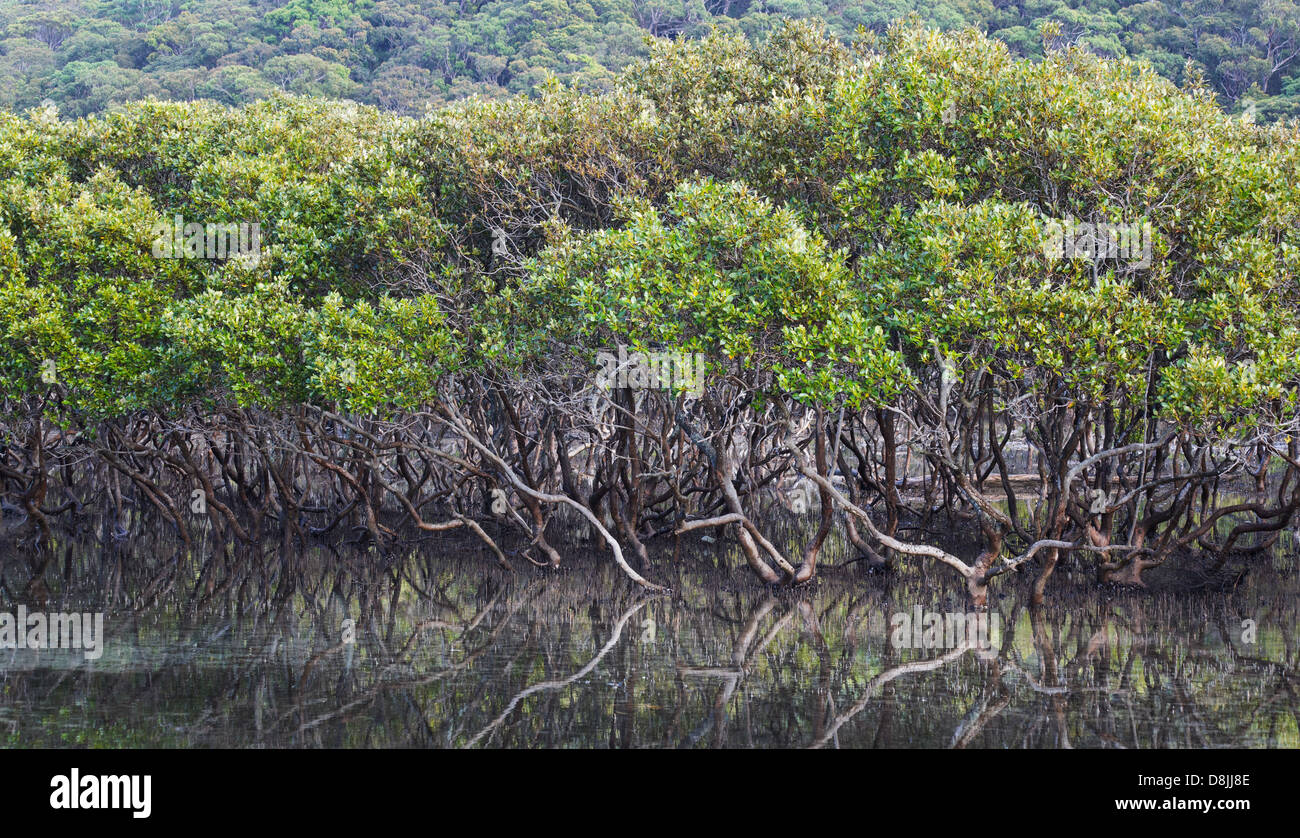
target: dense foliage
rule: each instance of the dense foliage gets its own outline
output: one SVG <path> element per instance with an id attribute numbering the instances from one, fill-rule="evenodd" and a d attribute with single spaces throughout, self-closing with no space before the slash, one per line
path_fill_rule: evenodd
<path id="1" fill-rule="evenodd" d="M 121 511 L 123 480 L 186 534 L 191 488 L 225 537 L 254 539 L 271 520 L 298 536 L 328 530 L 349 516 L 382 543 L 402 520 L 432 531 L 466 527 L 497 547 L 475 518 L 519 528 L 547 564 L 561 561 L 546 532 L 559 507 L 582 516 L 634 579 L 651 565 L 647 541 L 709 527 L 731 527 L 752 570 L 768 582 L 809 579 L 838 512 L 857 551 L 883 565 L 899 555 L 936 557 L 964 574 L 978 602 L 992 574 L 1043 558 L 1040 590 L 1060 554 L 1093 555 L 1103 577 L 1140 583 L 1142 570 L 1197 549 L 1222 564 L 1270 545 L 1300 505 L 1300 325 L 1300 140 L 1294 127 L 1262 127 L 1224 115 L 1207 90 L 1180 91 L 1147 67 L 1068 50 L 1026 62 L 995 40 L 900 27 L 851 49 L 815 26 L 790 25 L 756 48 L 739 35 L 660 43 L 601 95 L 549 84 L 538 98 L 470 99 L 414 120 L 355 105 L 282 97 L 236 109 L 201 103 L 138 103 L 108 115 L 62 122 L 46 111 L 0 117 L 0 392 L 4 393 L 3 491 L 37 523 L 105 497 Z M 154 257 L 155 229 L 182 221 L 259 223 L 260 251 L 228 259 Z M 754 523 L 760 500 L 800 475 L 814 486 L 821 522 L 792 561 Z M 700 354 L 704 388 L 600 386 L 600 352 Z M 1148 229 L 1142 254 L 1051 252 L 1052 231 L 1076 222 Z M 972 558 L 898 539 L 900 522 L 939 510 L 972 526 L 982 546 Z M 1257 495 L 1233 504 L 1214 491 L 1235 477 L 1250 477 Z M 1027 501 L 1016 467 L 1037 479 Z"/>
<path id="2" fill-rule="evenodd" d="M 410 115 L 421 115 L 426 105 L 470 95 L 536 92 L 549 76 L 594 89 L 610 90 L 620 69 L 649 53 L 644 37 L 698 38 L 714 27 L 760 41 L 786 19 L 821 19 L 839 39 L 849 41 L 860 27 L 877 32 L 908 14 L 941 31 L 970 26 L 1006 42 L 1018 56 L 1042 56 L 1042 31 L 1054 32 L 1047 49 L 1077 46 L 1104 57 L 1142 59 L 1179 85 L 1203 75 L 1226 108 L 1251 110 L 1258 121 L 1300 115 L 1300 10 L 1292 0 L 949 0 L 922 4 L 908 0 L 703 0 L 614 0 L 592 3 L 563 0 L 504 0 L 456 3 L 407 0 L 0 0 L 0 105 L 24 110 L 50 99 L 67 115 L 78 116 L 146 97 L 185 101 L 201 98 L 240 106 L 278 92 L 352 99 Z"/>

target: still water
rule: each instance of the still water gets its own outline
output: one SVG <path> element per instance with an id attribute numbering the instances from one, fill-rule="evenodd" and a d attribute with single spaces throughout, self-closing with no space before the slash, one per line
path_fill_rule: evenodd
<path id="1" fill-rule="evenodd" d="M 1300 746 L 1295 539 L 1252 563 L 1248 573 L 1179 589 L 1136 592 L 1096 587 L 1085 567 L 1057 571 L 1047 606 L 1030 609 L 1027 580 L 1001 578 L 992 602 L 994 632 L 983 650 L 964 643 L 917 649 L 895 615 L 966 612 L 964 589 L 945 567 L 908 565 L 893 573 L 867 573 L 860 564 L 829 568 L 807 589 L 770 593 L 739 567 L 733 547 L 701 545 L 657 558 L 651 574 L 674 587 L 671 594 L 647 596 L 629 584 L 605 558 L 578 553 L 559 573 L 523 566 L 506 573 L 473 544 L 430 539 L 388 556 L 370 550 L 196 549 L 188 554 L 162 542 L 125 545 L 65 541 L 38 559 L 11 542 L 0 548 L 0 611 L 104 612 L 103 654 L 90 661 L 81 650 L 0 649 L 0 745 L 19 747 L 820 748 L 1295 748 Z"/>

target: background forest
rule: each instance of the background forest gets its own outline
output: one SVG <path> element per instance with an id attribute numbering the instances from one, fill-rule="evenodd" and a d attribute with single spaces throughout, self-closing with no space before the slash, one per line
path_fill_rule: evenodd
<path id="1" fill-rule="evenodd" d="M 534 92 L 549 75 L 594 90 L 608 90 L 618 69 L 649 54 L 645 36 L 697 38 L 713 27 L 761 40 L 786 18 L 820 18 L 840 39 L 851 39 L 859 27 L 881 32 L 893 20 L 913 14 L 930 27 L 951 31 L 970 25 L 1008 44 L 1016 55 L 1041 56 L 1044 28 L 1051 33 L 1046 49 L 1080 46 L 1103 57 L 1141 59 L 1178 85 L 1199 76 L 1216 92 L 1223 108 L 1267 122 L 1300 114 L 1300 5 L 1286 0 L 850 0 L 425 0 L 0 0 L 0 107 L 24 110 L 51 100 L 70 118 L 98 112 L 120 103 L 151 97 L 183 101 L 206 99 L 237 106 L 283 92 L 354 100 L 409 115 L 422 115 L 427 105 L 477 94 L 492 96 Z"/>

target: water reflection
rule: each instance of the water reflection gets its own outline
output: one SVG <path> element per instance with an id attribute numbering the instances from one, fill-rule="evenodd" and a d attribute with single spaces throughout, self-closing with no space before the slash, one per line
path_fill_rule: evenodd
<path id="1" fill-rule="evenodd" d="M 1003 629 L 994 648 L 894 648 L 890 616 L 917 608 L 946 613 L 967 608 L 962 587 L 917 568 L 882 575 L 844 567 L 806 591 L 775 593 L 683 557 L 670 594 L 647 596 L 600 559 L 574 560 L 570 571 L 508 574 L 471 544 L 449 551 L 445 538 L 387 556 L 364 552 L 220 549 L 203 558 L 157 545 L 65 544 L 37 562 L 10 551 L 0 566 L 0 606 L 107 612 L 105 654 L 93 662 L 66 650 L 0 649 L 0 743 L 21 746 L 303 747 L 1116 747 L 1298 747 L 1296 592 L 1290 556 L 1279 553 L 1227 592 L 1170 594 L 1105 591 L 1063 572 L 1062 595 L 1040 608 L 1030 607 L 1029 588 L 1007 584 L 993 607 Z"/>

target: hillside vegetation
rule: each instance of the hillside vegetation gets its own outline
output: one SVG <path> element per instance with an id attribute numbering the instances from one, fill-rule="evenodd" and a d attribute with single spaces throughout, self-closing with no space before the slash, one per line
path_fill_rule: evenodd
<path id="1" fill-rule="evenodd" d="M 610 90 L 620 69 L 649 54 L 646 36 L 698 39 L 714 28 L 759 42 L 787 19 L 821 19 L 837 38 L 848 43 L 860 28 L 881 34 L 890 22 L 911 15 L 927 26 L 947 31 L 970 27 L 1004 41 L 1017 56 L 1042 56 L 1045 30 L 1052 34 L 1045 49 L 1081 48 L 1103 57 L 1141 59 L 1179 86 L 1203 77 L 1226 110 L 1249 110 L 1260 122 L 1300 113 L 1300 10 L 1292 0 L 847 0 L 513 0 L 446 2 L 415 0 L 0 0 L 0 106 L 24 111 L 48 100 L 73 117 L 149 96 L 182 102 L 202 98 L 229 105 L 248 104 L 278 92 L 351 99 L 408 115 L 421 115 L 427 105 L 477 94 L 536 93 L 548 76 L 595 90 Z"/>

